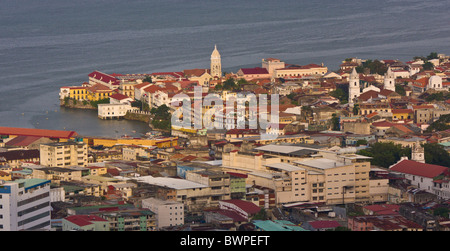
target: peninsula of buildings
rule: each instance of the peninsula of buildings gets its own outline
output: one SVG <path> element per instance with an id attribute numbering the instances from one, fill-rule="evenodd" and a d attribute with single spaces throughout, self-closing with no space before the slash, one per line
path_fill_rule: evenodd
<path id="1" fill-rule="evenodd" d="M 187 231 L 204 230 L 261 231 L 450 231 L 450 93 L 450 62 L 448 56 L 435 53 L 406 62 L 388 59 L 382 60 L 347 58 L 336 71 L 330 71 L 324 64 L 295 65 L 273 58 L 266 58 L 252 68 L 241 68 L 235 73 L 223 72 L 219 50 L 214 48 L 208 68 L 141 74 L 122 74 L 94 71 L 88 75 L 88 81 L 78 86 L 65 86 L 60 89 L 61 104 L 66 106 L 98 109 L 99 119 L 138 119 L 149 123 L 149 133 L 141 138 L 119 137 L 114 138 L 88 137 L 69 131 L 0 127 L 0 231 L 32 230 L 67 231 Z M 211 129 L 204 128 L 190 129 L 171 126 L 169 117 L 176 109 L 171 102 L 172 97 L 181 93 L 193 99 L 199 87 L 203 96 L 213 92 L 223 99 L 238 93 L 279 94 L 278 128 L 237 129 L 233 128 Z M 205 114 L 210 107 L 204 106 L 194 111 Z M 264 138 L 261 130 L 276 137 Z M 237 110 L 226 109 L 227 116 Z"/>

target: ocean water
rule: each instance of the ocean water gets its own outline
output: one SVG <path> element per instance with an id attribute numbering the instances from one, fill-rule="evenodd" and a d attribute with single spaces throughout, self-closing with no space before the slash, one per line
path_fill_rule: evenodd
<path id="1" fill-rule="evenodd" d="M 448 0 L 393 0 L 371 1 L 325 0 L 308 1 L 304 0 L 230 0 L 226 1 L 210 0 L 76 0 L 0 0 L 0 126 L 5 126 L 67 130 L 74 130 L 83 135 L 117 136 L 124 135 L 139 135 L 149 130 L 145 123 L 126 121 L 106 121 L 98 119 L 95 112 L 60 108 L 58 98 L 59 87 L 67 85 L 78 85 L 88 80 L 87 75 L 96 69 L 108 73 L 148 73 L 162 71 L 177 71 L 194 68 L 208 68 L 210 55 L 216 44 L 221 54 L 223 70 L 236 72 L 240 67 L 261 66 L 261 58 L 274 57 L 295 64 L 324 63 L 331 70 L 336 70 L 343 59 L 350 57 L 366 59 L 396 59 L 407 61 L 416 56 L 425 56 L 432 52 L 450 54 L 450 5 Z"/>

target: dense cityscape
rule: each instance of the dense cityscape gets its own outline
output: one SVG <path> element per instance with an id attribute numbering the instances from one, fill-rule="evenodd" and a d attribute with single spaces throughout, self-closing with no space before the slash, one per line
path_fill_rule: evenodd
<path id="1" fill-rule="evenodd" d="M 252 68 L 240 68 L 236 73 L 223 71 L 219 48 L 214 46 L 208 67 L 204 69 L 176 69 L 172 72 L 136 73 L 106 73 L 95 70 L 88 74 L 86 81 L 74 86 L 61 86 L 59 95 L 60 105 L 64 108 L 98 110 L 98 119 L 132 120 L 150 125 L 148 132 L 140 138 L 121 134 L 115 137 L 85 136 L 73 131 L 4 127 L 0 127 L 0 231 L 211 231 L 215 230 L 236 231 L 450 231 L 450 57 L 436 52 L 424 56 L 411 54 L 411 60 L 344 58 L 337 69 L 330 69 L 321 62 L 301 65 L 275 58 L 264 58 Z M 216 103 L 206 102 L 207 97 L 214 97 Z"/>

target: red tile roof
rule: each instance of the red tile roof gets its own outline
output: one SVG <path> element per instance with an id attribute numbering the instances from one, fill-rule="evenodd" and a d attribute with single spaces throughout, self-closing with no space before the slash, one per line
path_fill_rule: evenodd
<path id="1" fill-rule="evenodd" d="M 107 222 L 107 220 L 102 218 L 98 216 L 92 215 L 72 215 L 65 218 L 64 219 L 76 225 L 81 227 L 93 224 L 94 221 L 98 221 Z"/>
<path id="2" fill-rule="evenodd" d="M 394 165 L 389 169 L 392 171 L 397 172 L 414 175 L 430 178 L 433 178 L 445 172 L 448 168 L 446 167 L 437 165 L 422 163 L 410 160 L 403 160 Z"/>
<path id="3" fill-rule="evenodd" d="M 115 84 L 119 84 L 119 80 L 112 76 L 98 71 L 91 72 L 93 73 L 88 74 L 88 76 L 100 81 L 107 83 Z"/>
<path id="4" fill-rule="evenodd" d="M 267 69 L 259 67 L 254 67 L 256 68 L 243 68 L 239 69 L 241 70 L 243 74 L 247 75 L 260 74 L 269 74 L 267 70 Z"/>
<path id="5" fill-rule="evenodd" d="M 118 93 L 115 94 L 111 95 L 110 94 L 110 98 L 116 99 L 117 100 L 121 100 L 129 98 L 128 96 Z"/>
<path id="6" fill-rule="evenodd" d="M 34 136 L 50 138 L 62 138 L 66 139 L 74 137 L 78 135 L 75 131 L 50 130 L 44 129 L 32 129 L 26 128 L 4 127 L 0 127 L 0 135 L 7 135 L 28 136 Z"/>
<path id="7" fill-rule="evenodd" d="M 249 214 L 254 214 L 258 213 L 261 209 L 260 207 L 251 202 L 246 201 L 237 199 L 234 199 L 230 200 L 224 200 L 221 202 L 232 204 Z"/>
<path id="8" fill-rule="evenodd" d="M 6 146 L 12 146 L 25 147 L 31 144 L 41 138 L 43 138 L 39 136 L 18 136 L 5 143 Z"/>
<path id="9" fill-rule="evenodd" d="M 342 226 L 336 221 L 310 221 L 312 222 L 307 222 L 315 229 L 323 229 L 332 228 L 336 228 Z"/>

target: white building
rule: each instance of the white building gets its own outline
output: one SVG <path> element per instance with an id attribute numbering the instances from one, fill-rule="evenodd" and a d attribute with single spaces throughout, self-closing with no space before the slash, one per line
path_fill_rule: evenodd
<path id="1" fill-rule="evenodd" d="M 434 75 L 435 76 L 431 76 L 428 81 L 427 90 L 429 89 L 433 89 L 437 91 L 439 91 L 444 90 L 442 82 L 442 78 L 440 76 Z"/>
<path id="2" fill-rule="evenodd" d="M 42 230 L 51 230 L 50 220 L 51 222 L 50 192 L 50 180 L 36 179 L 24 179 L 22 180 L 9 181 L 7 182 L 0 180 L 0 231 Z"/>
<path id="3" fill-rule="evenodd" d="M 447 167 L 419 162 L 402 158 L 400 161 L 390 167 L 390 171 L 401 175 L 413 185 L 421 190 L 437 195 L 441 199 L 450 199 L 450 190 L 449 183 L 448 179 L 442 179 L 437 177 L 443 176 L 447 173 L 448 168 Z"/>
<path id="4" fill-rule="evenodd" d="M 98 117 L 102 119 L 106 119 L 119 118 L 124 117 L 128 111 L 137 110 L 139 110 L 139 108 L 133 107 L 129 104 L 115 103 L 117 104 L 99 104 L 98 107 Z"/>
<path id="5" fill-rule="evenodd" d="M 158 229 L 165 227 L 175 226 L 184 224 L 184 206 L 182 203 L 173 201 L 161 200 L 154 198 L 150 198 L 142 200 L 142 208 L 147 208 L 152 211 L 156 214 L 156 224 Z"/>

